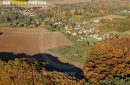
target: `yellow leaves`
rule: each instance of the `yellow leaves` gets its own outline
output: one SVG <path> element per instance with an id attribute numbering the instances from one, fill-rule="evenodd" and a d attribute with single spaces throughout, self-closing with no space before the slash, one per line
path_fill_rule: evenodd
<path id="1" fill-rule="evenodd" d="M 15 85 L 14 81 L 13 83 L 12 81 L 11 85 Z"/>
<path id="2" fill-rule="evenodd" d="M 115 61 L 119 60 L 115 57 L 113 58 L 111 59 Z"/>
<path id="3" fill-rule="evenodd" d="M 89 81 L 95 83 L 97 83 L 97 79 L 93 78 L 90 78 Z"/>
<path id="4" fill-rule="evenodd" d="M 73 15 L 72 18 L 81 19 L 83 17 L 80 15 Z"/>
<path id="5" fill-rule="evenodd" d="M 130 69 L 127 69 L 125 73 L 128 74 L 130 74 Z"/>
<path id="6" fill-rule="evenodd" d="M 85 73 L 83 74 L 86 74 L 86 71 L 87 73 L 90 68 L 86 67 L 84 71 Z"/>

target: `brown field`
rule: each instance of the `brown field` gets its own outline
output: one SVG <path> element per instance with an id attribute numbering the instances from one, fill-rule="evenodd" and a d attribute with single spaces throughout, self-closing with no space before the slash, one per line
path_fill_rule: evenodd
<path id="1" fill-rule="evenodd" d="M 126 35 L 130 36 L 130 30 L 128 31 L 123 32 L 111 31 L 107 33 L 111 33 L 124 35 L 126 36 Z"/>
<path id="2" fill-rule="evenodd" d="M 108 15 L 101 17 L 98 18 L 100 19 L 104 18 L 102 19 L 108 19 L 121 18 L 126 18 L 126 16 L 117 15 L 111 14 L 112 15 Z"/>
<path id="3" fill-rule="evenodd" d="M 0 47 L 3 49 L 0 49 L 1 52 L 7 52 L 22 53 L 22 52 L 27 54 L 32 55 L 38 53 L 43 53 L 44 51 L 44 50 L 57 47 L 60 46 L 69 45 L 73 45 L 73 43 L 67 39 L 64 35 L 58 32 L 50 32 L 46 30 L 41 28 L 37 29 L 35 28 L 31 29 L 17 28 L 4 28 L 0 30 L 0 31 L 4 33 L 0 36 Z M 41 45 L 43 49 L 39 49 L 41 48 Z"/>
<path id="4" fill-rule="evenodd" d="M 50 32 L 45 29 L 41 28 L 34 28 L 30 29 L 24 28 L 2 28 L 1 27 L 0 32 L 4 32 L 2 33 L 4 34 L 0 35 L 0 52 L 8 52 L 6 53 L 13 52 L 15 54 L 24 53 L 28 55 L 34 55 L 40 53 L 45 53 L 50 54 L 58 58 L 58 60 L 59 60 L 65 63 L 69 63 L 75 65 L 77 67 L 82 68 L 83 65 L 72 61 L 64 58 L 63 57 L 53 53 L 48 50 L 48 49 L 53 48 L 60 46 L 69 45 L 73 45 L 73 43 L 66 38 L 66 36 L 61 33 L 57 32 Z"/>

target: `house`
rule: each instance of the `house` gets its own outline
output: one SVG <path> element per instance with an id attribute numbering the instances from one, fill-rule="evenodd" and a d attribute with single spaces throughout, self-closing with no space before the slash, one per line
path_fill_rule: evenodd
<path id="1" fill-rule="evenodd" d="M 104 38 L 99 37 L 95 39 L 101 40 Z"/>
<path id="2" fill-rule="evenodd" d="M 83 21 L 82 25 L 83 24 L 87 24 L 88 22 L 87 21 Z"/>
<path id="3" fill-rule="evenodd" d="M 100 20 L 98 19 L 94 20 L 92 20 L 93 22 L 98 23 L 99 23 Z"/>
<path id="4" fill-rule="evenodd" d="M 54 25 L 57 25 L 59 23 L 55 22 Z"/>
<path id="5" fill-rule="evenodd" d="M 78 27 L 80 27 L 80 24 L 78 24 Z"/>
<path id="6" fill-rule="evenodd" d="M 46 18 L 45 21 L 48 21 L 46 22 L 50 21 L 50 18 Z"/>
<path id="7" fill-rule="evenodd" d="M 77 35 L 77 33 L 72 33 L 72 35 Z"/>
<path id="8" fill-rule="evenodd" d="M 80 30 L 80 28 L 74 28 L 74 30 Z"/>
<path id="9" fill-rule="evenodd" d="M 83 33 L 87 33 L 87 30 L 83 30 Z"/>
<path id="10" fill-rule="evenodd" d="M 70 31 L 72 29 L 68 28 L 68 26 L 66 26 L 64 27 L 66 31 Z"/>
<path id="11" fill-rule="evenodd" d="M 81 29 L 78 33 L 81 34 L 83 33 Z"/>
<path id="12" fill-rule="evenodd" d="M 1 13 L 4 14 L 4 12 Z"/>
<path id="13" fill-rule="evenodd" d="M 65 33 L 71 34 L 71 31 L 66 31 Z"/>
<path id="14" fill-rule="evenodd" d="M 99 34 L 93 34 L 95 35 L 90 35 L 91 38 L 98 38 L 99 36 Z"/>
<path id="15" fill-rule="evenodd" d="M 127 10 L 123 10 L 122 12 L 129 12 Z"/>

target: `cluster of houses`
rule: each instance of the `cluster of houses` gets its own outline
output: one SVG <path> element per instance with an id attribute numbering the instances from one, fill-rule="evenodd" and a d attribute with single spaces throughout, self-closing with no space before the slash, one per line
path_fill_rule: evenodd
<path id="1" fill-rule="evenodd" d="M 120 12 L 129 12 L 130 14 L 130 10 L 123 10 Z"/>
<path id="2" fill-rule="evenodd" d="M 76 21 L 78 22 L 72 22 L 76 24 L 75 26 L 64 25 L 65 33 L 70 35 L 75 36 L 77 37 L 77 41 L 81 41 L 86 39 L 89 38 L 94 38 L 98 40 L 101 40 L 113 38 L 108 34 L 101 34 L 99 28 L 98 30 L 98 25 L 100 21 L 102 18 L 106 18 L 107 19 L 105 15 L 104 17 L 94 18 L 90 21 L 93 22 L 94 25 L 90 27 L 82 27 L 85 26 L 87 24 L 88 24 L 89 21 L 84 20 L 80 22 Z M 46 18 L 45 21 L 46 22 L 50 22 L 54 24 L 52 25 L 57 25 L 64 24 L 64 20 L 58 21 L 55 20 L 50 18 Z M 110 16 L 114 16 L 112 15 L 107 15 Z M 70 24 L 72 23 L 71 21 Z"/>
<path id="3" fill-rule="evenodd" d="M 29 10 L 24 11 L 26 10 L 20 10 L 17 12 L 23 15 L 30 16 L 35 16 L 35 13 L 33 12 L 33 8 L 32 8 Z"/>
<path id="4" fill-rule="evenodd" d="M 113 37 L 108 34 L 101 34 L 99 30 L 97 30 L 99 29 L 95 27 L 87 28 L 89 29 L 85 28 L 87 29 L 81 29 L 80 25 L 81 24 L 77 25 L 78 26 L 72 29 L 70 29 L 66 24 L 64 28 L 66 30 L 65 33 L 67 33 L 73 36 L 77 36 L 77 41 L 81 41 L 86 39 L 89 38 L 94 38 L 98 40 L 100 40 L 109 39 Z M 100 20 L 94 20 L 96 19 L 92 20 L 96 25 Z"/>

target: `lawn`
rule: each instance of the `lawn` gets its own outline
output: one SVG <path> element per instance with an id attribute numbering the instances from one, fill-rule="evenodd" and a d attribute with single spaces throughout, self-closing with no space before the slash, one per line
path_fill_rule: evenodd
<path id="1" fill-rule="evenodd" d="M 87 38 L 86 40 L 80 41 L 73 41 L 74 44 L 80 47 L 82 47 L 84 42 L 88 42 L 91 47 L 92 43 L 96 43 L 100 41 L 99 40 L 92 38 Z"/>
<path id="2" fill-rule="evenodd" d="M 130 30 L 128 31 L 123 32 L 111 31 L 107 33 L 119 34 L 123 36 L 130 36 Z"/>
<path id="3" fill-rule="evenodd" d="M 63 28 L 59 28 L 59 30 L 61 33 L 65 33 L 66 30 Z"/>
<path id="4" fill-rule="evenodd" d="M 66 58 L 73 61 L 80 63 L 84 63 L 86 59 L 87 55 L 86 50 L 85 48 L 81 47 L 74 45 L 76 46 L 64 46 L 56 48 L 50 49 L 50 51 L 51 51 Z"/>
<path id="5" fill-rule="evenodd" d="M 80 63 L 84 63 L 86 61 L 87 55 L 87 49 L 83 47 L 83 43 L 85 42 L 89 42 L 89 43 L 91 47 L 92 43 L 96 43 L 100 41 L 99 40 L 92 38 L 87 38 L 86 40 L 82 41 L 74 41 L 72 42 L 76 45 L 72 46 L 64 46 L 56 48 L 50 49 L 48 50 L 52 51 L 52 52 L 62 56 L 70 60 Z"/>
<path id="6" fill-rule="evenodd" d="M 115 14 L 126 16 L 130 16 L 130 12 L 118 12 Z"/>

